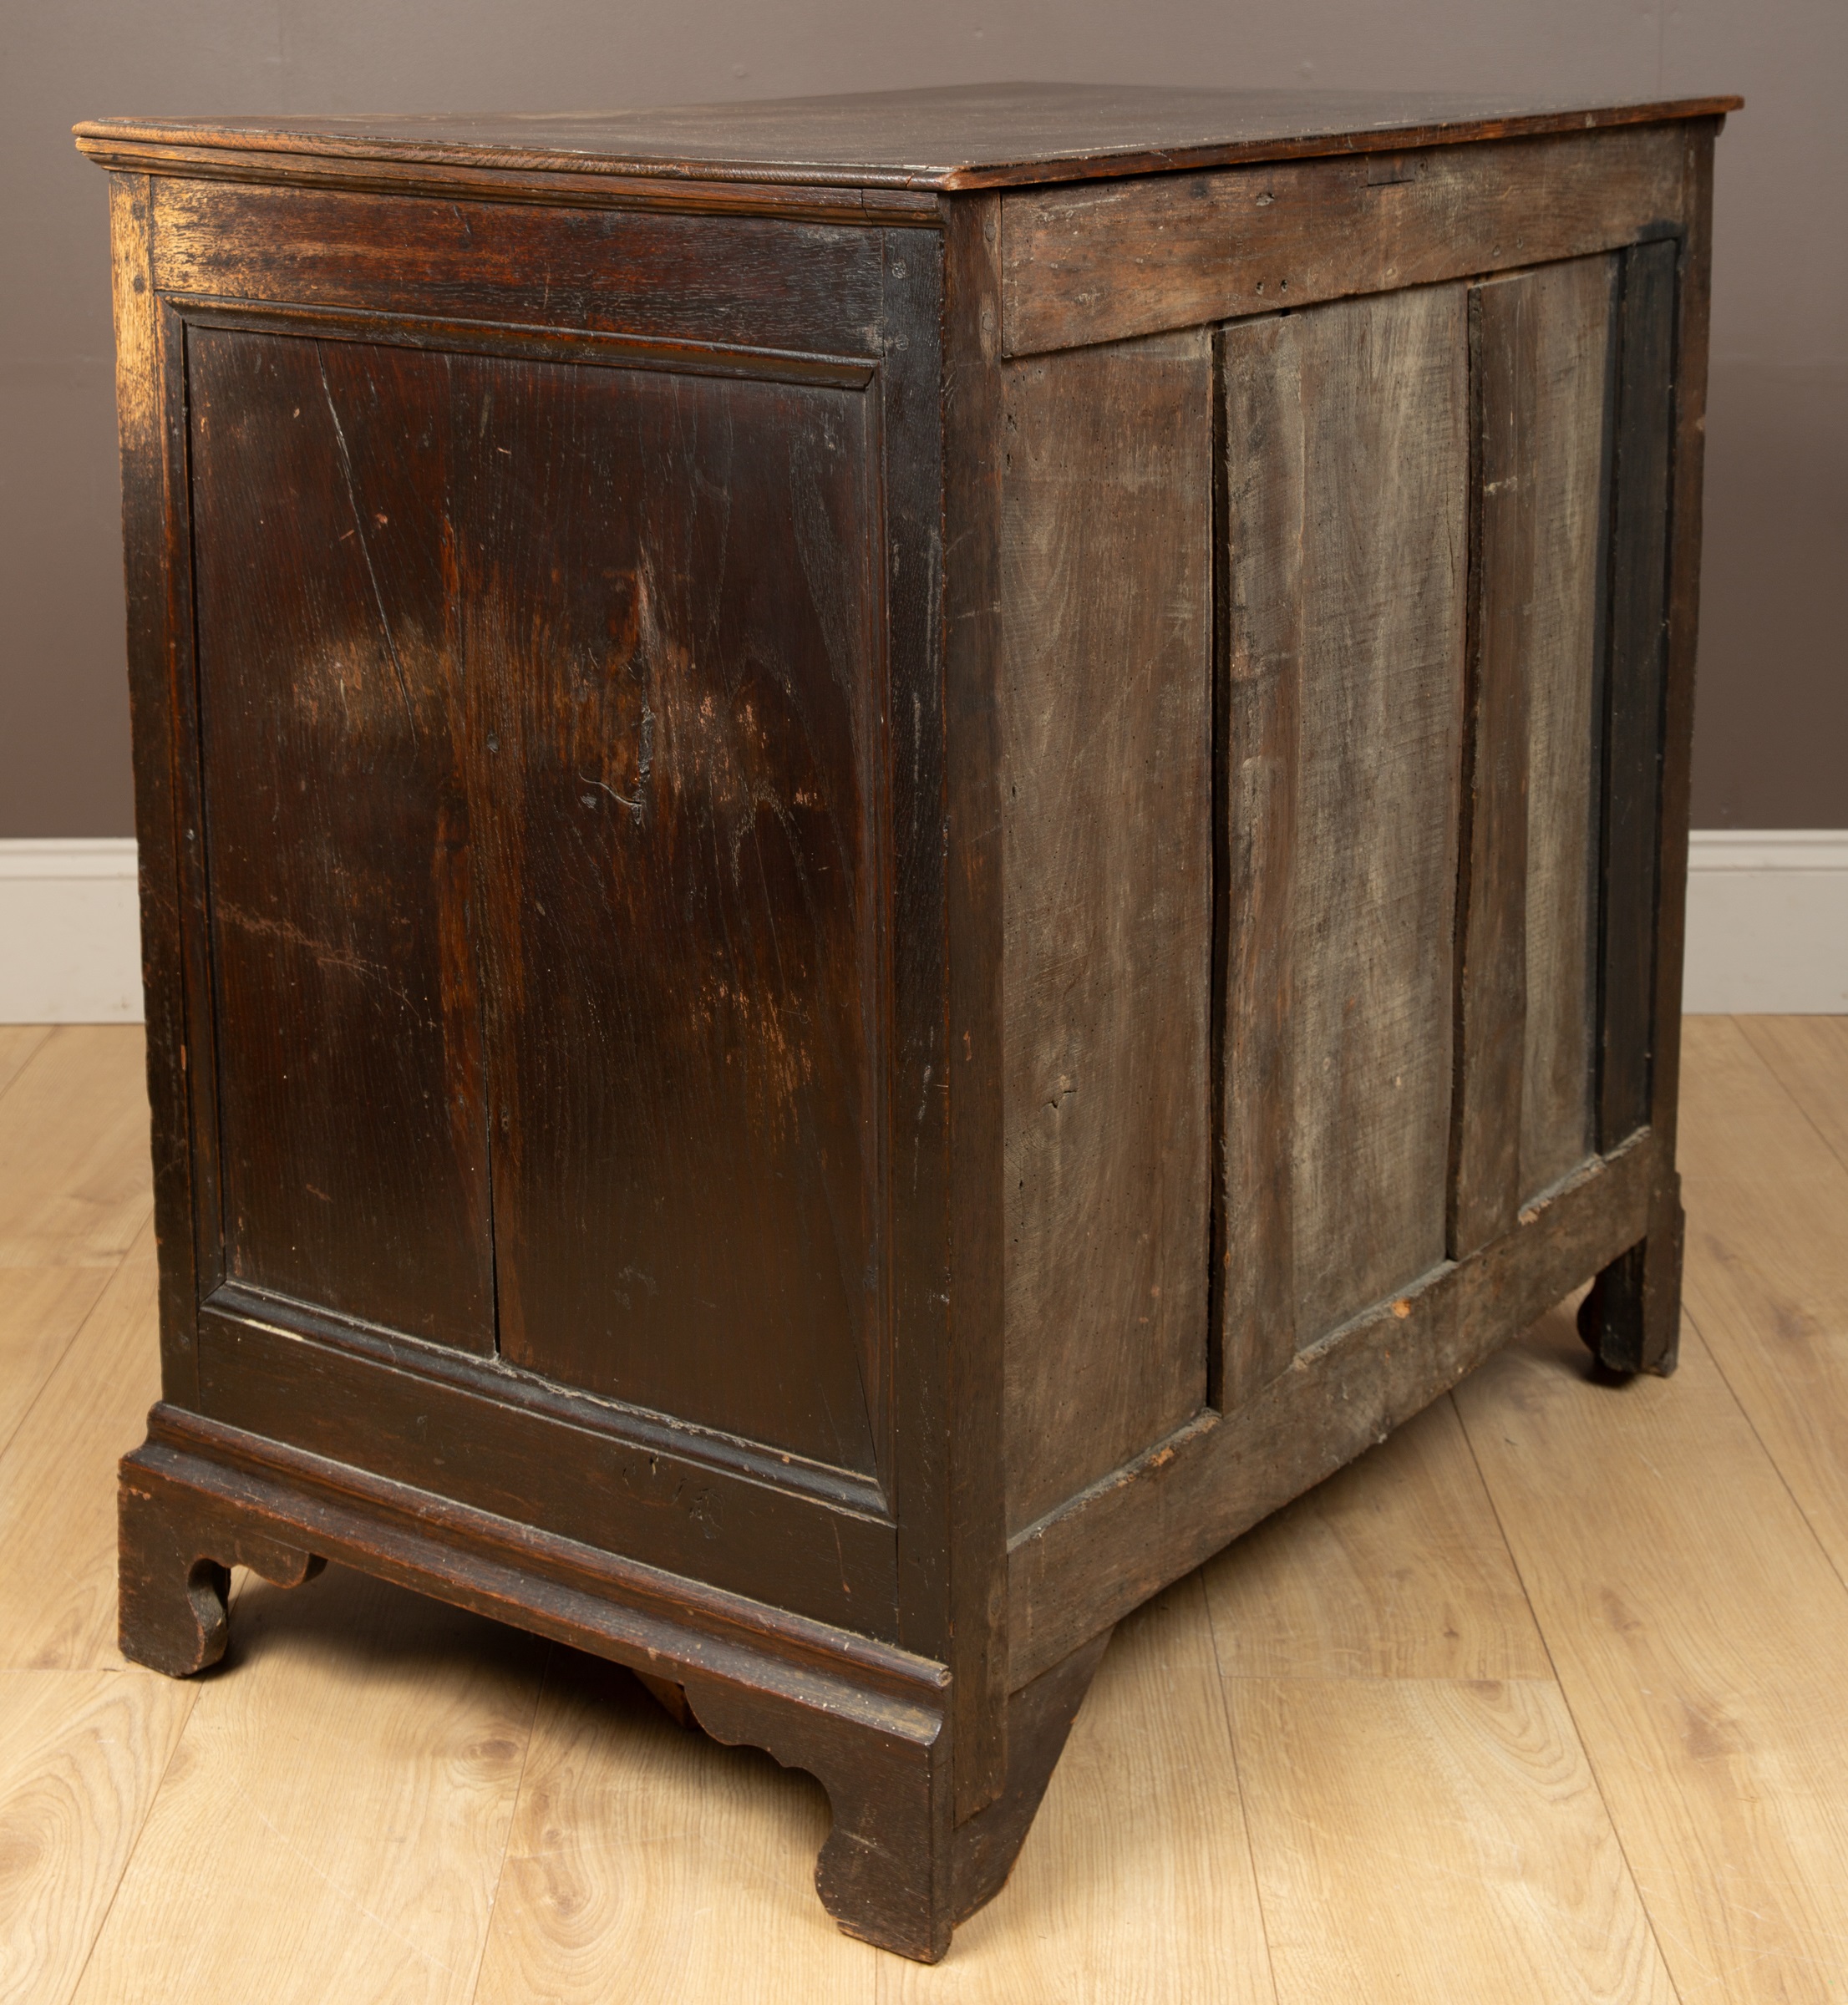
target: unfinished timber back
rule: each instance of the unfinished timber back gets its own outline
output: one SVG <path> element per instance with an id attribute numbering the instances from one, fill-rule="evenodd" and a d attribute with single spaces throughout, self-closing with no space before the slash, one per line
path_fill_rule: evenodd
<path id="1" fill-rule="evenodd" d="M 165 1396 L 122 1476 L 123 1647 L 176 1674 L 222 1652 L 228 1566 L 303 1582 L 328 1556 L 616 1658 L 711 1729 L 820 1774 L 836 1816 L 817 1885 L 844 1928 L 927 1960 L 1004 1880 L 1114 1622 L 1424 1404 L 1572 1287 L 1592 1280 L 1581 1328 L 1613 1370 L 1672 1367 L 1681 1240 L 1673 1146 L 1712 149 L 1727 99 L 1602 109 L 1017 86 L 558 119 L 98 121 L 79 144 L 110 170 Z"/>

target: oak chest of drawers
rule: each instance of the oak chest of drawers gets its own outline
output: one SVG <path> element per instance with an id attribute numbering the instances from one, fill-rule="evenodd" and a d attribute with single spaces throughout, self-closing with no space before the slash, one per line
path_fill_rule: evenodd
<path id="1" fill-rule="evenodd" d="M 1409 1414 L 1581 1282 L 1591 1348 L 1619 1372 L 1673 1363 L 1681 1234 L 1673 1145 L 1713 142 L 1728 99 L 1591 111 L 1048 87 L 560 119 L 99 122 L 79 142 L 111 171 L 144 926 L 161 1268 L 164 1398 L 123 1470 L 123 1647 L 179 1674 L 222 1652 L 229 1566 L 295 1582 L 327 1556 L 612 1657 L 683 1698 L 708 1729 L 815 1772 L 835 1808 L 817 1884 L 844 1926 L 925 1959 L 1004 1879 L 1114 1622 Z"/>

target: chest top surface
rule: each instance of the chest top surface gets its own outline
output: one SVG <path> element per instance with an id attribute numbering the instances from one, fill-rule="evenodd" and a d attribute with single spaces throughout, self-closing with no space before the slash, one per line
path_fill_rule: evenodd
<path id="1" fill-rule="evenodd" d="M 105 158 L 112 148 L 154 146 L 276 155 L 280 179 L 287 158 L 381 160 L 514 169 L 951 191 L 1203 168 L 1253 160 L 1321 156 L 1713 116 L 1739 107 L 1733 95 L 1585 104 L 1495 94 L 1300 92 L 1018 83 L 818 97 L 581 112 L 104 119 L 74 128 L 84 150 Z"/>

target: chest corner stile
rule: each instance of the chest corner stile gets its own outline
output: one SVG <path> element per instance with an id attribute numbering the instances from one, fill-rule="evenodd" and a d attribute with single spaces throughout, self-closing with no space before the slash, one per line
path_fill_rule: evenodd
<path id="1" fill-rule="evenodd" d="M 1115 1622 L 1406 1419 L 1581 1282 L 1586 1341 L 1614 1371 L 1673 1368 L 1681 1235 L 1674 1134 L 1713 140 L 1729 102 L 1434 123 L 1407 113 L 1313 142 L 1237 94 L 1190 154 L 1150 93 L 1148 144 L 1032 151 L 998 131 L 932 170 L 841 158 L 827 119 L 744 164 L 723 121 L 551 140 L 408 121 L 98 122 L 79 141 L 109 173 L 161 1316 L 162 1399 L 122 1472 L 122 1647 L 177 1675 L 222 1653 L 231 1566 L 294 1585 L 330 1557 L 626 1663 L 709 1731 L 816 1774 L 835 1813 L 816 1885 L 847 1931 L 927 1962 L 1004 1881 Z M 1085 93 L 1045 89 L 1046 117 L 1096 122 Z M 948 93 L 939 109 L 962 148 L 978 113 Z"/>

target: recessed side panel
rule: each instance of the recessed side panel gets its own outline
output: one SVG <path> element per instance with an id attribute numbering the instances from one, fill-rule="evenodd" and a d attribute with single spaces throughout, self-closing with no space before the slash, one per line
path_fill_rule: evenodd
<path id="1" fill-rule="evenodd" d="M 1004 368 L 1002 551 L 1006 1243 L 1005 1266 L 1008 1524 L 1015 1531 L 1180 1424 L 1206 1398 L 1210 1125 L 1211 348 L 1204 331 L 1039 358 Z"/>
<path id="2" fill-rule="evenodd" d="M 231 1279 L 440 1343 L 487 1352 L 494 1342 L 486 1117 L 464 750 L 465 693 L 453 657 L 454 530 L 442 503 L 449 477 L 444 362 L 408 351 L 196 327 L 187 336 L 204 826 L 210 915 L 224 1262 Z"/>
<path id="3" fill-rule="evenodd" d="M 495 1111 L 494 1196 L 503 1353 L 564 1383 L 850 1469 L 876 1473 L 886 1391 L 877 1054 L 881 1048 L 875 769 L 882 725 L 879 522 L 872 396 L 861 388 L 475 358 L 455 392 L 469 440 L 457 505 L 470 531 L 460 582 L 462 676 L 478 691 L 492 820 L 482 841 Z"/>
<path id="4" fill-rule="evenodd" d="M 1444 1259 L 1466 591 L 1468 454 L 1465 288 L 1444 285 L 1231 324 L 1224 331 L 1226 770 L 1221 1234 L 1226 1404 L 1266 1381 L 1301 1350 Z"/>
<path id="5" fill-rule="evenodd" d="M 1518 1209 L 1583 1163 L 1592 1149 L 1593 881 L 1597 815 L 1597 659 L 1603 633 L 1614 258 L 1600 256 L 1543 266 L 1477 286 L 1472 319 L 1477 433 L 1475 676 L 1477 732 L 1471 792 L 1477 827 L 1520 820 L 1520 841 L 1480 848 L 1480 873 L 1471 872 L 1471 909 L 1507 913 L 1500 971 L 1485 968 L 1485 1001 L 1505 1035 L 1483 1023 L 1483 1048 L 1507 1048 L 1493 1109 L 1480 1108 L 1480 1127 L 1501 1128 L 1500 1174 L 1473 1204 L 1486 1236 L 1510 1227 Z M 1465 1134 L 1461 1168 L 1482 1161 L 1479 1138 Z M 1465 1039 L 1471 1026 L 1471 998 L 1465 994 Z M 1465 1075 L 1478 1055 L 1465 1050 Z"/>

